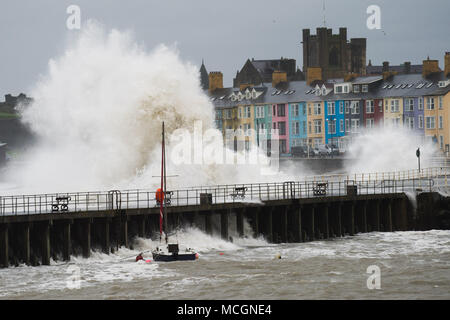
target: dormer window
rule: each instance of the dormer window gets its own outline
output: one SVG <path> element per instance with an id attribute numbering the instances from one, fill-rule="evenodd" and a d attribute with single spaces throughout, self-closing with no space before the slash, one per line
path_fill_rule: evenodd
<path id="1" fill-rule="evenodd" d="M 322 88 L 322 95 L 326 95 L 326 88 Z"/>
<path id="2" fill-rule="evenodd" d="M 366 84 L 362 85 L 362 92 L 365 93 L 363 92 L 368 92 L 368 86 L 369 85 Z"/>
<path id="3" fill-rule="evenodd" d="M 230 97 L 231 101 L 236 101 L 237 99 L 236 95 L 234 94 L 236 93 L 232 93 Z"/>
<path id="4" fill-rule="evenodd" d="M 253 99 L 256 99 L 257 97 L 257 93 L 255 89 L 253 89 L 251 94 Z"/>
<path id="5" fill-rule="evenodd" d="M 359 85 L 353 85 L 353 92 L 355 93 L 359 93 L 360 89 L 359 91 Z"/>

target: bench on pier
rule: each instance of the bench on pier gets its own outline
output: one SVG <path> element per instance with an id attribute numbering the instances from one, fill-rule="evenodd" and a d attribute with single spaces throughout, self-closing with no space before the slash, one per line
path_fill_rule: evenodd
<path id="1" fill-rule="evenodd" d="M 165 205 L 171 205 L 171 199 L 173 195 L 173 191 L 166 191 L 163 198 L 165 202 Z M 156 202 L 158 206 L 162 203 L 161 202 L 159 199 L 155 198 Z"/>
<path id="2" fill-rule="evenodd" d="M 69 196 L 60 196 L 55 198 L 56 201 L 57 202 L 52 204 L 52 212 L 56 212 L 60 211 L 63 212 L 67 212 L 68 210 L 68 204 L 70 200 L 71 202 L 71 197 Z"/>
<path id="3" fill-rule="evenodd" d="M 322 196 L 326 195 L 328 186 L 328 183 L 318 183 L 314 186 L 313 187 L 313 195 L 318 196 Z"/>
<path id="4" fill-rule="evenodd" d="M 234 193 L 230 194 L 230 196 L 234 199 L 238 198 L 239 199 L 243 199 L 245 198 L 245 194 L 248 189 L 247 187 L 235 187 L 234 189 Z"/>

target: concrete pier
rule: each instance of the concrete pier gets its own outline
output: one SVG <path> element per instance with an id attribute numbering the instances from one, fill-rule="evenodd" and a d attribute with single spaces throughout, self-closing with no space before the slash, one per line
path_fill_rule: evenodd
<path id="1" fill-rule="evenodd" d="M 225 240 L 230 240 L 230 235 L 244 236 L 245 220 L 252 227 L 254 237 L 263 235 L 268 242 L 299 242 L 353 235 L 357 232 L 412 230 L 424 230 L 438 227 L 438 215 L 443 212 L 442 206 L 448 203 L 441 196 L 434 194 L 424 194 L 417 198 L 417 212 L 404 194 L 359 195 L 295 199 L 290 194 L 281 200 L 268 200 L 263 203 L 238 202 L 188 206 L 168 206 L 169 227 L 173 229 L 181 225 L 191 225 L 200 229 L 213 236 L 219 236 Z M 152 208 L 58 213 L 3 216 L 0 221 L 0 267 L 6 267 L 23 263 L 34 265 L 49 265 L 51 259 L 69 261 L 72 255 L 80 255 L 88 258 L 93 249 L 109 254 L 115 248 L 132 246 L 134 237 L 150 237 L 159 234 L 159 208 Z"/>

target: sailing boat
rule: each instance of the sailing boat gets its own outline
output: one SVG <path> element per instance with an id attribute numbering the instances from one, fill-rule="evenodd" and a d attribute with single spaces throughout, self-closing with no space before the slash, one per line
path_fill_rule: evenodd
<path id="1" fill-rule="evenodd" d="M 169 243 L 168 238 L 167 216 L 166 207 L 167 200 L 165 196 L 167 194 L 166 189 L 166 174 L 165 151 L 165 145 L 164 122 L 162 124 L 162 150 L 161 173 L 161 187 L 157 192 L 157 200 L 159 198 L 160 210 L 160 244 L 162 240 L 163 228 L 165 232 L 165 242 L 167 245 L 167 251 L 163 250 L 162 246 L 157 247 L 156 250 L 152 251 L 152 254 L 154 261 L 170 262 L 171 261 L 179 261 L 194 260 L 198 259 L 198 254 L 191 249 L 187 249 L 185 253 L 180 253 L 178 243 Z M 159 190 L 159 197 L 158 196 L 158 192 Z"/>

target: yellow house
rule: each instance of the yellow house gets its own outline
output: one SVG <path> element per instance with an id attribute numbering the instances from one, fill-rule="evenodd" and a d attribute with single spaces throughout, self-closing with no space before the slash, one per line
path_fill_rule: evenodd
<path id="1" fill-rule="evenodd" d="M 385 105 L 384 114 L 384 127 L 399 127 L 403 126 L 403 98 L 399 97 L 390 97 L 384 99 L 384 107 Z"/>
<path id="2" fill-rule="evenodd" d="M 307 104 L 307 125 L 308 123 L 307 136 L 309 145 L 315 147 L 322 144 L 325 144 L 325 138 L 324 115 L 325 117 L 324 102 L 322 101 L 308 101 Z"/>
<path id="3" fill-rule="evenodd" d="M 425 96 L 423 99 L 424 103 L 424 124 L 425 136 L 431 138 L 436 143 L 441 151 L 448 154 L 450 147 L 450 119 L 449 121 L 450 113 L 449 109 L 450 107 L 450 94 L 447 89 L 447 92 L 443 92 L 442 94 Z"/>

